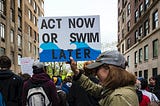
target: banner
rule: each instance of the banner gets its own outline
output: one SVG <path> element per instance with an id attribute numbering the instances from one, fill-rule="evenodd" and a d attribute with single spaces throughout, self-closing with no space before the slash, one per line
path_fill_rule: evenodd
<path id="1" fill-rule="evenodd" d="M 69 57 L 73 57 L 75 61 L 95 60 L 97 57 L 101 52 L 101 47 L 100 28 L 100 20 L 98 15 L 93 15 L 95 16 L 85 16 L 57 17 L 39 17 L 38 21 L 39 39 L 39 45 L 40 49 L 39 53 L 41 62 L 64 62 L 69 61 Z"/>

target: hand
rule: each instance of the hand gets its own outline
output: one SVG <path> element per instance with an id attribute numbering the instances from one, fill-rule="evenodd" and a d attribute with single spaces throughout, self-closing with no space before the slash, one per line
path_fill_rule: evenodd
<path id="1" fill-rule="evenodd" d="M 70 65 L 71 69 L 76 77 L 79 73 L 79 69 L 77 68 L 77 64 L 74 60 L 73 57 L 70 57 Z"/>

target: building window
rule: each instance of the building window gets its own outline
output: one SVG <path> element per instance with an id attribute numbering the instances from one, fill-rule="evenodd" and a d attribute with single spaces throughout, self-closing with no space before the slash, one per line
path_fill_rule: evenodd
<path id="1" fill-rule="evenodd" d="M 139 49 L 139 63 L 142 63 L 143 56 L 142 58 L 143 55 L 142 54 L 142 49 L 143 48 Z"/>
<path id="2" fill-rule="evenodd" d="M 11 51 L 11 61 L 13 65 L 14 63 L 14 53 L 15 52 Z"/>
<path id="3" fill-rule="evenodd" d="M 145 11 L 149 6 L 149 0 L 145 0 Z"/>
<path id="4" fill-rule="evenodd" d="M 143 4 L 140 4 L 139 9 L 139 16 L 141 16 L 143 11 Z"/>
<path id="5" fill-rule="evenodd" d="M 37 34 L 35 30 L 34 32 L 34 39 L 36 42 L 37 38 Z"/>
<path id="6" fill-rule="evenodd" d="M 125 19 L 125 15 L 123 11 L 122 18 L 122 23 L 124 23 Z"/>
<path id="7" fill-rule="evenodd" d="M 128 68 L 130 65 L 130 56 L 127 56 Z"/>
<path id="8" fill-rule="evenodd" d="M 127 31 L 130 31 L 130 21 L 128 21 L 127 26 Z"/>
<path id="9" fill-rule="evenodd" d="M 152 42 L 153 46 L 153 58 L 159 57 L 158 56 L 158 39 L 157 39 Z"/>
<path id="10" fill-rule="evenodd" d="M 22 26 L 22 20 L 21 16 L 18 16 L 18 28 L 20 28 L 21 30 Z"/>
<path id="11" fill-rule="evenodd" d="M 124 44 L 122 44 L 122 53 L 124 53 Z"/>
<path id="12" fill-rule="evenodd" d="M 139 77 L 142 77 L 142 71 L 139 71 Z"/>
<path id="13" fill-rule="evenodd" d="M 153 29 L 158 28 L 158 10 L 154 12 L 153 15 Z"/>
<path id="14" fill-rule="evenodd" d="M 32 14 L 31 10 L 28 10 L 28 16 L 30 21 L 32 21 Z"/>
<path id="15" fill-rule="evenodd" d="M 135 76 L 137 76 L 137 72 L 135 72 Z"/>
<path id="16" fill-rule="evenodd" d="M 118 32 L 120 32 L 120 22 L 118 20 Z"/>
<path id="17" fill-rule="evenodd" d="M 21 0 L 18 0 L 18 8 L 21 8 Z"/>
<path id="18" fill-rule="evenodd" d="M 134 0 L 135 6 L 136 7 L 138 3 L 138 0 Z"/>
<path id="19" fill-rule="evenodd" d="M 143 29 L 141 25 L 139 28 L 139 36 L 142 37 L 143 33 Z"/>
<path id="20" fill-rule="evenodd" d="M 0 56 L 5 55 L 5 48 L 1 47 L 0 50 Z"/>
<path id="21" fill-rule="evenodd" d="M 144 78 L 147 79 L 148 79 L 148 70 L 144 70 Z"/>
<path id="22" fill-rule="evenodd" d="M 157 68 L 153 68 L 152 71 L 152 76 L 155 76 L 153 77 L 157 76 Z"/>
<path id="23" fill-rule="evenodd" d="M 0 23 L 0 37 L 4 39 L 5 37 L 5 25 L 2 23 Z"/>
<path id="24" fill-rule="evenodd" d="M 32 50 L 32 44 L 33 43 L 29 42 L 29 51 L 31 54 Z"/>
<path id="25" fill-rule="evenodd" d="M 147 45 L 145 46 L 144 47 L 144 61 L 148 61 L 148 45 Z"/>
<path id="26" fill-rule="evenodd" d="M 139 14 L 137 9 L 135 12 L 135 24 L 138 20 Z"/>
<path id="27" fill-rule="evenodd" d="M 37 21 L 36 16 L 33 16 L 33 22 L 36 27 L 37 25 Z"/>
<path id="28" fill-rule="evenodd" d="M 34 55 L 36 55 L 36 49 L 37 49 L 35 45 L 34 46 Z"/>
<path id="29" fill-rule="evenodd" d="M 14 32 L 11 28 L 10 35 L 10 40 L 12 44 L 14 41 Z"/>
<path id="30" fill-rule="evenodd" d="M 13 23 L 14 21 L 14 17 L 15 13 L 14 12 L 15 4 L 15 0 L 12 0 L 10 1 L 11 3 L 10 7 L 11 5 L 10 10 L 10 18 Z"/>
<path id="31" fill-rule="evenodd" d="M 134 60 L 136 65 L 138 62 L 138 55 L 137 50 L 134 54 L 135 59 Z"/>
<path id="32" fill-rule="evenodd" d="M 124 29 L 122 29 L 122 38 L 124 38 Z"/>
<path id="33" fill-rule="evenodd" d="M 34 10 L 36 13 L 37 7 L 36 2 L 34 0 L 33 5 Z"/>
<path id="34" fill-rule="evenodd" d="M 131 9 L 130 2 L 127 7 L 127 15 L 129 16 L 131 12 Z"/>
<path id="35" fill-rule="evenodd" d="M 20 63 L 20 61 L 22 57 L 22 55 L 20 54 L 18 54 L 18 65 L 22 65 Z"/>
<path id="36" fill-rule="evenodd" d="M 18 35 L 18 46 L 21 47 L 22 47 L 22 39 L 21 35 Z"/>
<path id="37" fill-rule="evenodd" d="M 149 33 L 149 22 L 148 21 L 149 20 L 145 21 L 144 26 L 144 36 L 148 35 Z"/>
<path id="38" fill-rule="evenodd" d="M 135 34 L 135 43 L 137 43 L 138 39 L 138 31 L 136 29 Z"/>
<path id="39" fill-rule="evenodd" d="M 5 0 L 0 0 L 0 14 L 6 15 L 5 14 Z"/>
<path id="40" fill-rule="evenodd" d="M 131 45 L 131 41 L 129 37 L 127 40 L 127 49 L 129 49 Z"/>
<path id="41" fill-rule="evenodd" d="M 31 5 L 32 1 L 33 0 L 28 0 Z"/>
<path id="42" fill-rule="evenodd" d="M 32 35 L 32 29 L 28 24 L 28 34 L 30 38 Z"/>

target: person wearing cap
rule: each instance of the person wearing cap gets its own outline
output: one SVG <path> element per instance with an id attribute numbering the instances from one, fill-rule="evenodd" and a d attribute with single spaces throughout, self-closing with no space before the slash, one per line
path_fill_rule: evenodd
<path id="1" fill-rule="evenodd" d="M 55 85 L 54 83 L 48 75 L 48 74 L 45 73 L 44 64 L 40 62 L 34 62 L 32 67 L 33 69 L 33 74 L 31 78 L 25 82 L 24 83 L 23 87 L 22 100 L 22 106 L 26 106 L 27 95 L 30 88 L 30 84 L 34 84 L 36 85 L 38 84 L 43 85 L 43 89 L 44 89 L 47 96 L 52 104 L 52 106 L 59 106 L 59 99 L 57 94 Z"/>
<path id="2" fill-rule="evenodd" d="M 96 97 L 97 97 L 101 98 L 99 102 L 100 106 L 137 106 L 139 105 L 138 98 L 136 93 L 136 89 L 135 85 L 136 81 L 136 77 L 131 73 L 125 70 L 126 66 L 126 61 L 122 54 L 121 54 L 117 51 L 108 51 L 104 52 L 99 55 L 94 63 L 87 65 L 87 68 L 90 69 L 94 70 L 94 71 L 99 79 L 101 85 L 93 83 L 93 82 L 89 80 L 89 78 L 82 74 L 80 72 L 78 68 L 76 63 L 72 57 L 70 57 L 70 64 L 71 68 L 74 73 L 74 77 L 73 79 L 79 83 L 87 92 Z"/>

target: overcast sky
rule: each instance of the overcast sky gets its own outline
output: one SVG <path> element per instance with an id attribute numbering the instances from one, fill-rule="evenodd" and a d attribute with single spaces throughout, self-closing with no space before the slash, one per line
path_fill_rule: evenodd
<path id="1" fill-rule="evenodd" d="M 95 15 L 100 15 L 100 26 L 101 42 L 107 43 L 111 43 L 112 42 L 117 41 L 117 1 L 119 0 L 44 0 L 44 3 L 45 17 L 49 16 L 53 17 L 62 16 L 78 16 Z"/>

